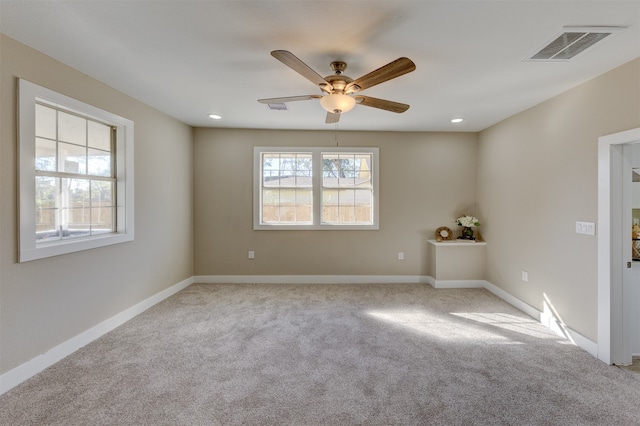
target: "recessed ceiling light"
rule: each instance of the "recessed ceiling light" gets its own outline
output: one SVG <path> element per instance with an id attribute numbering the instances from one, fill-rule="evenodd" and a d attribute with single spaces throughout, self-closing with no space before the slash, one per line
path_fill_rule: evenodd
<path id="1" fill-rule="evenodd" d="M 216 114 L 208 114 L 208 116 L 212 119 L 216 120 L 220 120 L 222 117 L 220 115 Z"/>
<path id="2" fill-rule="evenodd" d="M 459 123 L 465 120 L 462 118 L 453 118 L 452 120 L 451 118 L 451 123 Z"/>

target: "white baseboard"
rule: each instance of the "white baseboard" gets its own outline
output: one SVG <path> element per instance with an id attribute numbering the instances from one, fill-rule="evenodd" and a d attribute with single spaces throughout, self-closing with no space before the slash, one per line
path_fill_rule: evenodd
<path id="1" fill-rule="evenodd" d="M 194 276 L 194 283 L 227 284 L 251 284 L 255 283 L 260 284 L 382 284 L 405 283 L 428 283 L 426 276 L 375 275 L 204 275 L 200 276 Z"/>
<path id="2" fill-rule="evenodd" d="M 540 322 L 560 336 L 565 337 L 565 338 L 586 351 L 591 355 L 597 359 L 598 349 L 597 343 L 592 341 L 564 324 L 550 312 L 540 312 Z"/>
<path id="3" fill-rule="evenodd" d="M 158 303 L 194 283 L 192 276 L 146 299 L 87 330 L 40 355 L 25 363 L 5 373 L 0 376 L 0 395 L 6 392 L 69 355 L 143 312 Z"/>
<path id="4" fill-rule="evenodd" d="M 485 280 L 437 280 L 432 277 L 428 276 L 427 282 L 433 287 L 437 289 L 452 289 L 457 288 L 461 289 L 468 288 L 484 288 Z"/>
<path id="5" fill-rule="evenodd" d="M 577 346 L 586 351 L 597 359 L 597 343 L 587 338 L 564 324 L 550 312 L 542 312 L 487 281 L 485 281 L 485 288 L 489 291 L 513 306 L 517 308 L 538 321 L 545 326 L 553 331 L 560 336 L 565 338 Z"/>
<path id="6" fill-rule="evenodd" d="M 524 302 L 498 287 L 487 281 L 485 281 L 484 288 L 498 297 L 535 319 L 540 321 L 541 317 L 541 312 L 533 307 Z"/>

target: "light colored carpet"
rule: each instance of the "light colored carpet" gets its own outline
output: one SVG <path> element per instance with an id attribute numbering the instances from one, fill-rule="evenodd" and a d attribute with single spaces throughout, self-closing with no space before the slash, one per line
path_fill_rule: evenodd
<path id="1" fill-rule="evenodd" d="M 0 425 L 15 425 L 636 425 L 640 424 L 640 375 L 602 363 L 564 340 L 483 289 L 437 290 L 425 285 L 227 285 L 195 284 L 161 303 L 0 397 Z"/>

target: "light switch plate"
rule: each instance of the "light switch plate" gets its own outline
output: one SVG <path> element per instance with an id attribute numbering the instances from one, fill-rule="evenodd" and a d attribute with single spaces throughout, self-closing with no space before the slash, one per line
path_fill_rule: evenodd
<path id="1" fill-rule="evenodd" d="M 576 233 L 594 236 L 595 234 L 595 223 L 589 222 L 583 222 L 577 221 L 576 224 Z"/>

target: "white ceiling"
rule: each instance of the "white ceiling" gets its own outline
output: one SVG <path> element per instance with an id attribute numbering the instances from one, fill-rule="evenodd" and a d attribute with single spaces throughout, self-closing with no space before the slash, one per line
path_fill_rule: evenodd
<path id="1" fill-rule="evenodd" d="M 313 84 L 269 55 L 275 49 L 289 50 L 322 75 L 332 74 L 329 63 L 339 59 L 349 64 L 345 74 L 355 79 L 403 55 L 414 60 L 416 71 L 368 89 L 361 94 L 411 104 L 410 110 L 401 115 L 360 105 L 344 115 L 338 125 L 341 130 L 450 131 L 478 131 L 640 56 L 640 1 L 562 1 L 558 0 L 446 1 L 193 1 L 189 0 L 151 1 L 46 1 L 0 0 L 0 31 L 5 34 L 193 126 L 292 129 L 335 129 L 335 125 L 324 124 L 325 113 L 317 100 L 289 103 L 289 111 L 272 111 L 255 99 L 321 93 Z M 548 63 L 522 61 L 562 30 L 563 26 L 596 26 L 628 26 L 570 62 Z M 215 122 L 207 117 L 208 112 L 220 114 L 224 119 Z M 461 115 L 467 120 L 454 126 L 449 119 Z"/>

